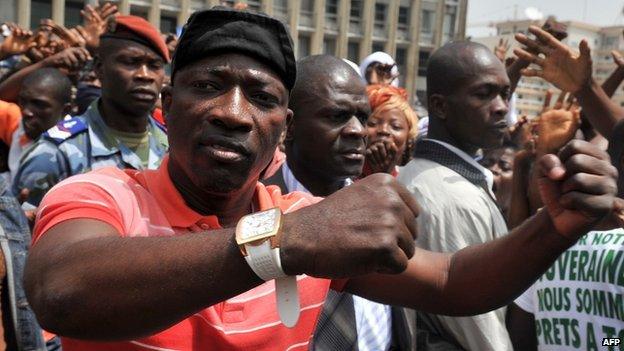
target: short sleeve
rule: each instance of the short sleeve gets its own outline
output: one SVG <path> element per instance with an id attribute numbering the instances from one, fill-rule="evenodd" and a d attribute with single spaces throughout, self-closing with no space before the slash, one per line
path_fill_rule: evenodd
<path id="1" fill-rule="evenodd" d="M 534 295 L 535 297 L 535 284 L 530 287 L 521 295 L 513 302 L 526 312 L 534 314 L 535 312 Z"/>
<path id="2" fill-rule="evenodd" d="M 123 216 L 118 200 L 111 193 L 110 189 L 114 184 L 107 184 L 101 180 L 106 180 L 106 176 L 91 174 L 85 174 L 72 177 L 60 183 L 49 191 L 39 206 L 36 223 L 33 233 L 33 243 L 40 239 L 45 232 L 55 225 L 71 219 L 94 219 L 102 221 L 114 227 L 121 235 L 125 232 Z M 111 179 L 111 183 L 115 181 Z"/>
<path id="3" fill-rule="evenodd" d="M 12 136 L 14 132 L 18 127 L 19 123 L 21 120 L 21 112 L 19 107 L 15 104 L 7 102 L 0 101 L 0 139 L 8 146 L 10 146 L 12 141 Z"/>
<path id="4" fill-rule="evenodd" d="M 34 206 L 38 206 L 45 194 L 56 184 L 61 180 L 69 177 L 66 170 L 68 165 L 64 157 L 58 148 L 47 140 L 40 139 L 22 158 L 14 180 L 12 186 L 13 193 L 17 195 L 24 189 L 28 189 L 29 193 L 28 197 L 26 201 Z"/>

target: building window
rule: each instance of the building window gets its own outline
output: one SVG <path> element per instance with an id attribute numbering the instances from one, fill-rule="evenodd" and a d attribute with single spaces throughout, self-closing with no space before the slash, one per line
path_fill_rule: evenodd
<path id="1" fill-rule="evenodd" d="M 42 19 L 52 18 L 52 11 L 51 0 L 32 0 L 31 5 L 31 27 L 36 28 L 38 27 Z"/>
<path id="2" fill-rule="evenodd" d="M 456 17 L 455 14 L 451 13 L 447 13 L 444 17 L 443 32 L 445 36 L 449 37 L 449 39 L 453 37 L 455 34 L 455 22 Z"/>
<path id="3" fill-rule="evenodd" d="M 358 42 L 350 42 L 348 43 L 347 58 L 350 60 L 354 62 L 358 62 L 359 60 L 359 49 L 360 47 Z"/>
<path id="4" fill-rule="evenodd" d="M 163 33 L 176 33 L 177 22 L 177 18 L 168 16 L 161 16 L 160 21 L 160 31 Z"/>
<path id="5" fill-rule="evenodd" d="M 274 0 L 273 4 L 274 14 L 274 15 L 279 18 L 288 16 L 287 15 L 287 10 L 288 6 L 286 0 Z"/>
<path id="6" fill-rule="evenodd" d="M 619 37 L 606 37 L 605 40 L 605 47 L 608 48 L 616 48 L 619 41 Z"/>
<path id="7" fill-rule="evenodd" d="M 399 78 L 399 82 L 403 87 L 405 84 L 407 70 L 406 68 L 407 66 L 407 49 L 402 47 L 397 47 L 395 55 L 395 58 L 400 77 Z"/>
<path id="8" fill-rule="evenodd" d="M 387 14 L 387 6 L 386 4 L 376 3 L 375 8 L 374 23 L 377 28 L 383 29 L 385 26 Z"/>
<path id="9" fill-rule="evenodd" d="M 360 20 L 361 16 L 362 5 L 362 1 L 360 0 L 352 0 L 351 3 L 350 11 L 350 15 L 351 19 L 355 19 L 358 21 Z"/>
<path id="10" fill-rule="evenodd" d="M 336 49 L 336 42 L 335 38 L 325 38 L 323 44 L 323 50 L 324 54 L 331 55 L 335 55 Z"/>
<path id="11" fill-rule="evenodd" d="M 84 2 L 67 1 L 65 4 L 65 21 L 64 26 L 69 28 L 77 26 L 82 24 L 82 17 L 80 11 L 83 10 Z"/>
<path id="12" fill-rule="evenodd" d="M 132 15 L 136 16 L 141 17 L 147 20 L 148 18 L 148 12 L 146 8 L 135 6 L 131 6 L 130 13 Z"/>
<path id="13" fill-rule="evenodd" d="M 431 54 L 427 51 L 420 51 L 419 54 L 419 62 L 418 75 L 422 77 L 426 77 L 427 71 L 428 60 Z"/>
<path id="14" fill-rule="evenodd" d="M 400 6 L 399 8 L 398 21 L 398 28 L 404 30 L 406 30 L 409 25 L 409 7 Z"/>
<path id="15" fill-rule="evenodd" d="M 311 42 L 309 37 L 305 36 L 299 35 L 298 40 L 298 49 L 297 47 L 298 53 L 298 57 L 301 58 L 305 57 L 310 55 L 310 48 Z"/>
<path id="16" fill-rule="evenodd" d="M 273 3 L 275 8 L 277 8 L 286 9 L 288 1 L 286 0 L 274 0 L 274 2 Z"/>
<path id="17" fill-rule="evenodd" d="M 431 10 L 423 10 L 421 13 L 421 32 L 426 33 L 433 33 L 433 28 L 434 22 L 435 12 Z"/>
<path id="18" fill-rule="evenodd" d="M 375 52 L 380 51 L 384 51 L 384 45 L 383 43 L 375 42 L 372 45 L 372 51 Z"/>
<path id="19" fill-rule="evenodd" d="M 397 66 L 405 66 L 406 64 L 407 56 L 407 52 L 406 48 L 402 48 L 400 47 L 396 49 L 396 51 L 395 58 Z"/>
<path id="20" fill-rule="evenodd" d="M 312 14 L 314 10 L 314 1 L 312 0 L 301 0 L 301 12 L 304 13 Z"/>
<path id="21" fill-rule="evenodd" d="M 338 1 L 336 0 L 327 0 L 325 4 L 325 13 L 329 15 L 337 15 L 338 11 Z"/>
<path id="22" fill-rule="evenodd" d="M 257 12 L 261 11 L 261 5 L 260 1 L 256 0 L 248 0 L 247 2 L 248 10 L 255 11 L 253 12 Z"/>

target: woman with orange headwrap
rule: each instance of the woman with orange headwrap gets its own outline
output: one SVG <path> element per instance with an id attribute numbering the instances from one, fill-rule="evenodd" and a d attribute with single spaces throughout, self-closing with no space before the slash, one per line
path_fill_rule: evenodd
<path id="1" fill-rule="evenodd" d="M 392 174 L 396 174 L 396 166 L 406 164 L 410 159 L 418 129 L 418 117 L 407 101 L 407 95 L 404 89 L 386 85 L 368 85 L 367 92 L 372 112 L 366 123 L 368 134 L 368 144 L 366 154 L 366 159 L 362 175 L 363 177 L 373 173 L 383 172 Z"/>

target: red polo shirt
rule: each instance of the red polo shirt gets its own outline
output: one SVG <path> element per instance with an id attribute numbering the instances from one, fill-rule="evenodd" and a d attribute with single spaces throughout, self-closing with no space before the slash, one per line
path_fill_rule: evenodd
<path id="1" fill-rule="evenodd" d="M 220 228 L 217 216 L 202 216 L 188 207 L 170 179 L 167 169 L 168 159 L 165 159 L 158 170 L 137 171 L 108 168 L 68 178 L 50 190 L 41 203 L 33 236 L 34 244 L 52 226 L 66 220 L 80 218 L 89 218 L 103 221 L 115 227 L 124 237 L 166 235 L 182 235 L 193 232 Z M 63 350 L 226 350 L 307 350 L 318 317 L 331 284 L 330 280 L 313 278 L 304 275 L 297 278 L 302 311 L 298 324 L 292 329 L 285 327 L 280 321 L 277 311 L 273 282 L 267 282 L 249 291 L 200 311 L 170 328 L 147 338 L 113 343 L 99 343 L 63 338 Z M 255 206 L 261 210 L 279 206 L 284 213 L 291 212 L 321 200 L 302 193 L 282 195 L 278 187 L 257 183 L 255 194 Z"/>

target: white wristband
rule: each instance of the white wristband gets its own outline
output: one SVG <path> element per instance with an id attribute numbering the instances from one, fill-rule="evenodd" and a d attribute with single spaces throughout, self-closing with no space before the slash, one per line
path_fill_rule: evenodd
<path id="1" fill-rule="evenodd" d="M 265 281 L 268 281 L 277 278 L 286 276 L 282 269 L 279 248 L 271 249 L 271 244 L 269 240 L 266 240 L 259 245 L 245 244 L 245 249 L 247 252 L 245 259 L 256 275 Z"/>
<path id="2" fill-rule="evenodd" d="M 257 276 L 266 281 L 275 279 L 276 299 L 278 309 L 278 313 L 283 324 L 290 328 L 294 327 L 297 323 L 300 313 L 300 304 L 296 276 L 287 276 L 282 270 L 279 248 L 271 249 L 270 241 L 266 240 L 262 244 L 255 246 L 256 245 L 245 244 L 245 249 L 247 252 L 246 260 L 248 264 Z"/>

